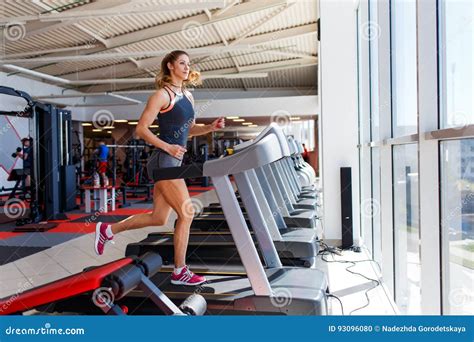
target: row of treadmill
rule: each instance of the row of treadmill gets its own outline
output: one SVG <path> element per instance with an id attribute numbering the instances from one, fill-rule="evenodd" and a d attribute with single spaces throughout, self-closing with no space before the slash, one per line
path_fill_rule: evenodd
<path id="1" fill-rule="evenodd" d="M 287 137 L 277 124 L 271 124 L 254 139 L 234 147 L 234 154 L 222 158 L 207 161 L 203 164 L 158 170 L 153 179 L 196 177 L 196 173 L 211 178 L 219 200 L 202 209 L 192 223 L 186 262 L 195 273 L 205 275 L 208 282 L 196 287 L 171 285 L 170 278 L 173 267 L 173 233 L 152 233 L 142 241 L 127 245 L 125 258 L 115 262 L 125 262 L 126 268 L 134 269 L 131 276 L 120 267 L 97 272 L 98 276 L 87 291 L 72 291 L 67 295 L 58 295 L 48 303 L 41 302 L 34 294 L 20 299 L 28 309 L 35 308 L 40 311 L 91 314 L 102 312 L 110 314 L 147 314 L 284 315 L 327 315 L 327 297 L 328 283 L 325 273 L 315 267 L 319 249 L 318 210 L 318 192 L 316 188 L 314 170 L 302 160 L 300 146 L 291 137 Z M 98 305 L 94 287 L 109 290 L 113 299 L 102 306 Z M 82 274 L 110 266 L 112 263 L 97 268 L 87 269 Z M 43 286 L 44 293 L 54 283 Z"/>

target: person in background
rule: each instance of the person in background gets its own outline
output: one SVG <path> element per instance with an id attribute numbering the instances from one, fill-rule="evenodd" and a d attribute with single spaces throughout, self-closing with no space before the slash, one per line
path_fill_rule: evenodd
<path id="1" fill-rule="evenodd" d="M 25 187 L 30 187 L 31 183 L 31 180 L 30 171 L 33 165 L 33 158 L 31 142 L 30 138 L 29 138 L 24 137 L 21 141 L 23 146 L 22 152 L 17 153 L 18 157 L 22 158 L 23 162 L 23 168 L 24 170 L 28 170 L 28 173 L 25 178 L 25 184 L 24 182 Z"/>
<path id="2" fill-rule="evenodd" d="M 108 165 L 109 149 L 105 144 L 105 142 L 101 141 L 96 151 L 99 161 L 98 171 L 99 175 L 102 180 L 103 184 L 103 186 L 108 186 L 109 184 L 108 178 L 106 174 Z"/>
<path id="3" fill-rule="evenodd" d="M 305 162 L 309 163 L 309 154 L 307 149 L 304 143 L 302 144 L 303 148 L 303 151 L 304 149 L 302 156 Z"/>

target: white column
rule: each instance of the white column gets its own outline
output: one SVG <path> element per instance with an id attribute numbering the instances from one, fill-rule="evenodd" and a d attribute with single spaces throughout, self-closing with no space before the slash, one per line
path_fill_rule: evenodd
<path id="1" fill-rule="evenodd" d="M 437 315 L 441 314 L 441 308 L 440 253 L 439 214 L 440 210 L 438 197 L 439 191 L 439 156 L 437 140 L 426 140 L 424 134 L 419 134 L 419 183 L 421 252 L 421 300 L 422 314 L 432 314 Z M 432 101 L 438 97 L 437 76 L 437 7 L 435 2 L 427 1 L 419 1 L 417 6 L 418 36 L 417 42 L 418 46 L 418 111 L 419 115 L 418 124 L 420 133 L 436 130 L 438 123 L 437 115 L 438 111 L 437 101 Z"/>
<path id="2" fill-rule="evenodd" d="M 336 1 L 322 0 L 320 4 L 321 29 L 320 56 L 319 70 L 320 74 L 321 130 L 322 179 L 323 193 L 323 211 L 324 237 L 332 243 L 340 243 L 341 238 L 340 167 L 352 167 L 352 191 L 354 243 L 359 244 L 359 186 L 358 139 L 357 56 L 357 12 L 353 2 L 345 0 Z"/>

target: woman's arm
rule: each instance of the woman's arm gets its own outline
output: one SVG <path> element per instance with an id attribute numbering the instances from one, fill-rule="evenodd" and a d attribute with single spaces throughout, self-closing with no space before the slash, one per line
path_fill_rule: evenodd
<path id="1" fill-rule="evenodd" d="M 197 136 L 207 134 L 207 133 L 219 130 L 225 127 L 225 120 L 222 116 L 211 123 L 212 124 L 201 126 L 197 126 L 194 121 L 189 131 L 189 135 L 192 136 Z"/>

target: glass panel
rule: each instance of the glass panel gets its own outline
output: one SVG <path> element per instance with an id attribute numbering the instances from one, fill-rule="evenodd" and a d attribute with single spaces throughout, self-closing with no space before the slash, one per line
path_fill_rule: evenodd
<path id="1" fill-rule="evenodd" d="M 417 80 L 416 15 L 416 0 L 398 0 L 396 1 L 391 1 L 391 14 L 392 18 L 391 25 L 392 72 L 392 129 L 393 137 L 398 137 L 417 133 Z"/>
<path id="2" fill-rule="evenodd" d="M 382 259 L 381 254 L 382 237 L 381 234 L 381 191 L 380 165 L 380 150 L 377 146 L 372 149 L 372 196 L 373 200 L 372 209 L 372 216 L 373 238 L 373 259 L 381 264 Z"/>
<path id="3" fill-rule="evenodd" d="M 474 314 L 474 177 L 474 139 L 461 140 L 441 142 L 441 209 L 442 217 L 441 226 L 443 231 L 442 240 L 444 273 L 444 314 L 463 314 L 470 315 Z"/>
<path id="4" fill-rule="evenodd" d="M 441 128 L 456 127 L 460 127 L 470 124 L 474 124 L 474 89 L 473 85 L 474 75 L 474 56 L 473 52 L 474 34 L 473 26 L 474 8 L 474 2 L 470 0 L 445 1 L 441 1 L 440 26 L 440 37 L 442 49 L 440 54 L 441 64 L 440 62 L 441 108 Z"/>
<path id="5" fill-rule="evenodd" d="M 378 38 L 380 31 L 372 29 L 369 33 L 371 34 L 370 39 L 369 47 L 370 69 L 370 85 L 371 127 L 371 141 L 379 141 L 380 137 L 379 128 L 379 96 L 378 89 L 379 91 L 378 76 L 379 78 L 378 69 Z M 372 0 L 369 4 L 369 17 L 373 27 L 377 28 L 376 22 L 377 18 L 377 0 Z"/>
<path id="6" fill-rule="evenodd" d="M 410 144 L 408 145 L 393 146 L 393 175 L 394 223 L 395 277 L 395 300 L 402 314 L 421 314 L 421 286 L 420 243 L 418 195 L 418 165 L 417 144 Z"/>

